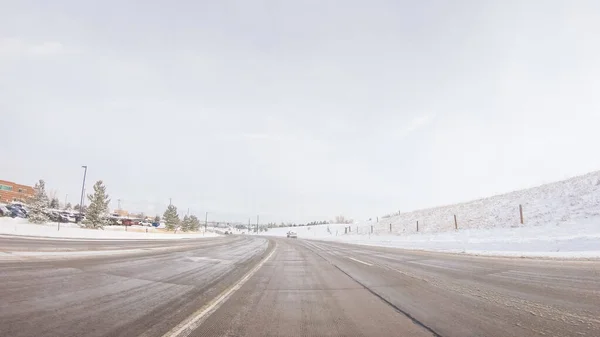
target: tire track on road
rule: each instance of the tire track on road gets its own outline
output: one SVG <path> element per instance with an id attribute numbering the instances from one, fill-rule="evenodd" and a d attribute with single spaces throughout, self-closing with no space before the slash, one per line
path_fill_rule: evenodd
<path id="1" fill-rule="evenodd" d="M 316 249 L 328 252 L 322 248 L 310 247 L 313 243 L 304 242 L 306 247 L 314 253 L 332 265 L 348 277 L 375 296 L 388 305 L 394 309 L 399 313 L 405 316 L 411 320 L 415 324 L 423 328 L 429 332 L 436 337 L 444 337 L 433 329 L 404 310 L 394 304 L 360 281 L 351 275 L 336 264 L 322 255 Z M 364 261 L 356 261 L 366 265 L 367 265 Z"/>

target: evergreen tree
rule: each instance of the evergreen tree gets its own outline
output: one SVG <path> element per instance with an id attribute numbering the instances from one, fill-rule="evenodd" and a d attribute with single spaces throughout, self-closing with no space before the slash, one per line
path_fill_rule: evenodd
<path id="1" fill-rule="evenodd" d="M 109 196 L 106 193 L 106 188 L 101 180 L 98 180 L 94 185 L 94 193 L 87 196 L 90 202 L 90 203 L 86 213 L 86 218 L 84 222 L 85 227 L 90 228 L 103 228 L 103 226 L 108 225 L 108 219 L 106 216 L 108 212 L 108 206 L 110 202 Z"/>
<path id="2" fill-rule="evenodd" d="M 158 223 L 162 220 L 161 219 L 159 215 L 156 215 L 155 219 L 154 217 L 154 222 L 157 223 Z"/>
<path id="3" fill-rule="evenodd" d="M 179 225 L 180 221 L 179 215 L 177 213 L 177 207 L 173 205 L 169 205 L 163 215 L 163 220 L 165 221 L 165 225 L 167 230 L 175 230 L 178 225 Z"/>
<path id="4" fill-rule="evenodd" d="M 29 222 L 39 224 L 47 222 L 49 219 L 45 212 L 47 207 L 49 203 L 48 198 L 45 191 L 45 181 L 40 179 L 38 183 L 35 184 L 34 189 L 34 196 L 30 205 Z"/>
<path id="5" fill-rule="evenodd" d="M 72 207 L 71 203 L 67 203 L 65 207 L 65 210 L 71 210 L 72 208 Z"/>
<path id="6" fill-rule="evenodd" d="M 58 198 L 54 197 L 56 198 L 52 198 L 50 202 L 49 207 L 53 209 L 59 209 L 60 205 L 59 207 L 59 202 Z"/>
<path id="7" fill-rule="evenodd" d="M 185 232 L 189 231 L 191 227 L 191 223 L 190 218 L 188 215 L 185 215 L 181 223 L 181 230 Z"/>
<path id="8" fill-rule="evenodd" d="M 195 215 L 191 215 L 190 218 L 190 230 L 193 231 L 198 231 L 200 227 L 200 221 Z"/>

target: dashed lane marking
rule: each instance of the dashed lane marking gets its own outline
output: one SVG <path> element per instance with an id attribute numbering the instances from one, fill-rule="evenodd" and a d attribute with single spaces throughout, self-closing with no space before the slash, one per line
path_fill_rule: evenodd
<path id="1" fill-rule="evenodd" d="M 373 264 L 363 261 L 350 257 L 347 258 L 350 259 L 356 262 L 358 262 L 368 266 L 372 266 Z"/>

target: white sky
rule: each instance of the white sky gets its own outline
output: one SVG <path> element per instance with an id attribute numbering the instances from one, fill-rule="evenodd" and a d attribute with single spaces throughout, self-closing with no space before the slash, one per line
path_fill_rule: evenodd
<path id="1" fill-rule="evenodd" d="M 330 219 L 339 213 L 359 220 L 400 210 L 404 211 L 473 199 L 548 182 L 600 169 L 600 1 L 347 1 L 189 1 L 0 1 L 0 52 L 1 178 L 31 185 L 41 177 L 60 199 L 78 202 L 83 165 L 89 165 L 87 191 L 98 178 L 104 180 L 114 203 L 120 198 L 124 208 L 161 214 L 170 196 L 180 209 L 201 214 L 208 210 L 212 219 L 244 221 L 260 213 L 262 221 L 304 221 Z"/>

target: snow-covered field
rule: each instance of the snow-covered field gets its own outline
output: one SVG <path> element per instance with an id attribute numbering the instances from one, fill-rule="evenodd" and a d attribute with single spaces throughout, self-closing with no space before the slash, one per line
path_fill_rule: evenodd
<path id="1" fill-rule="evenodd" d="M 61 223 L 59 231 L 57 223 L 51 223 L 40 225 L 28 223 L 26 219 L 12 218 L 4 217 L 0 219 L 0 234 L 9 235 L 61 238 L 96 239 L 175 239 L 213 237 L 218 235 L 212 232 L 202 233 L 204 232 L 183 233 L 167 233 L 155 228 L 151 228 L 139 226 L 130 226 L 126 232 L 124 226 L 108 226 L 101 230 L 79 228 L 78 224 L 68 223 Z"/>
<path id="2" fill-rule="evenodd" d="M 266 235 L 284 236 L 290 230 L 295 230 L 299 237 L 371 245 L 416 249 L 492 255 L 524 256 L 575 257 L 600 257 L 600 172 L 594 172 L 586 175 L 538 187 L 459 204 L 421 210 L 396 215 L 376 221 L 347 225 L 332 224 L 319 226 L 270 229 Z M 520 224 L 519 205 L 523 206 L 524 224 Z M 458 230 L 455 229 L 454 214 L 457 218 Z M 351 231 L 346 234 L 344 228 L 351 226 Z M 420 224 L 417 232 L 417 220 Z"/>

